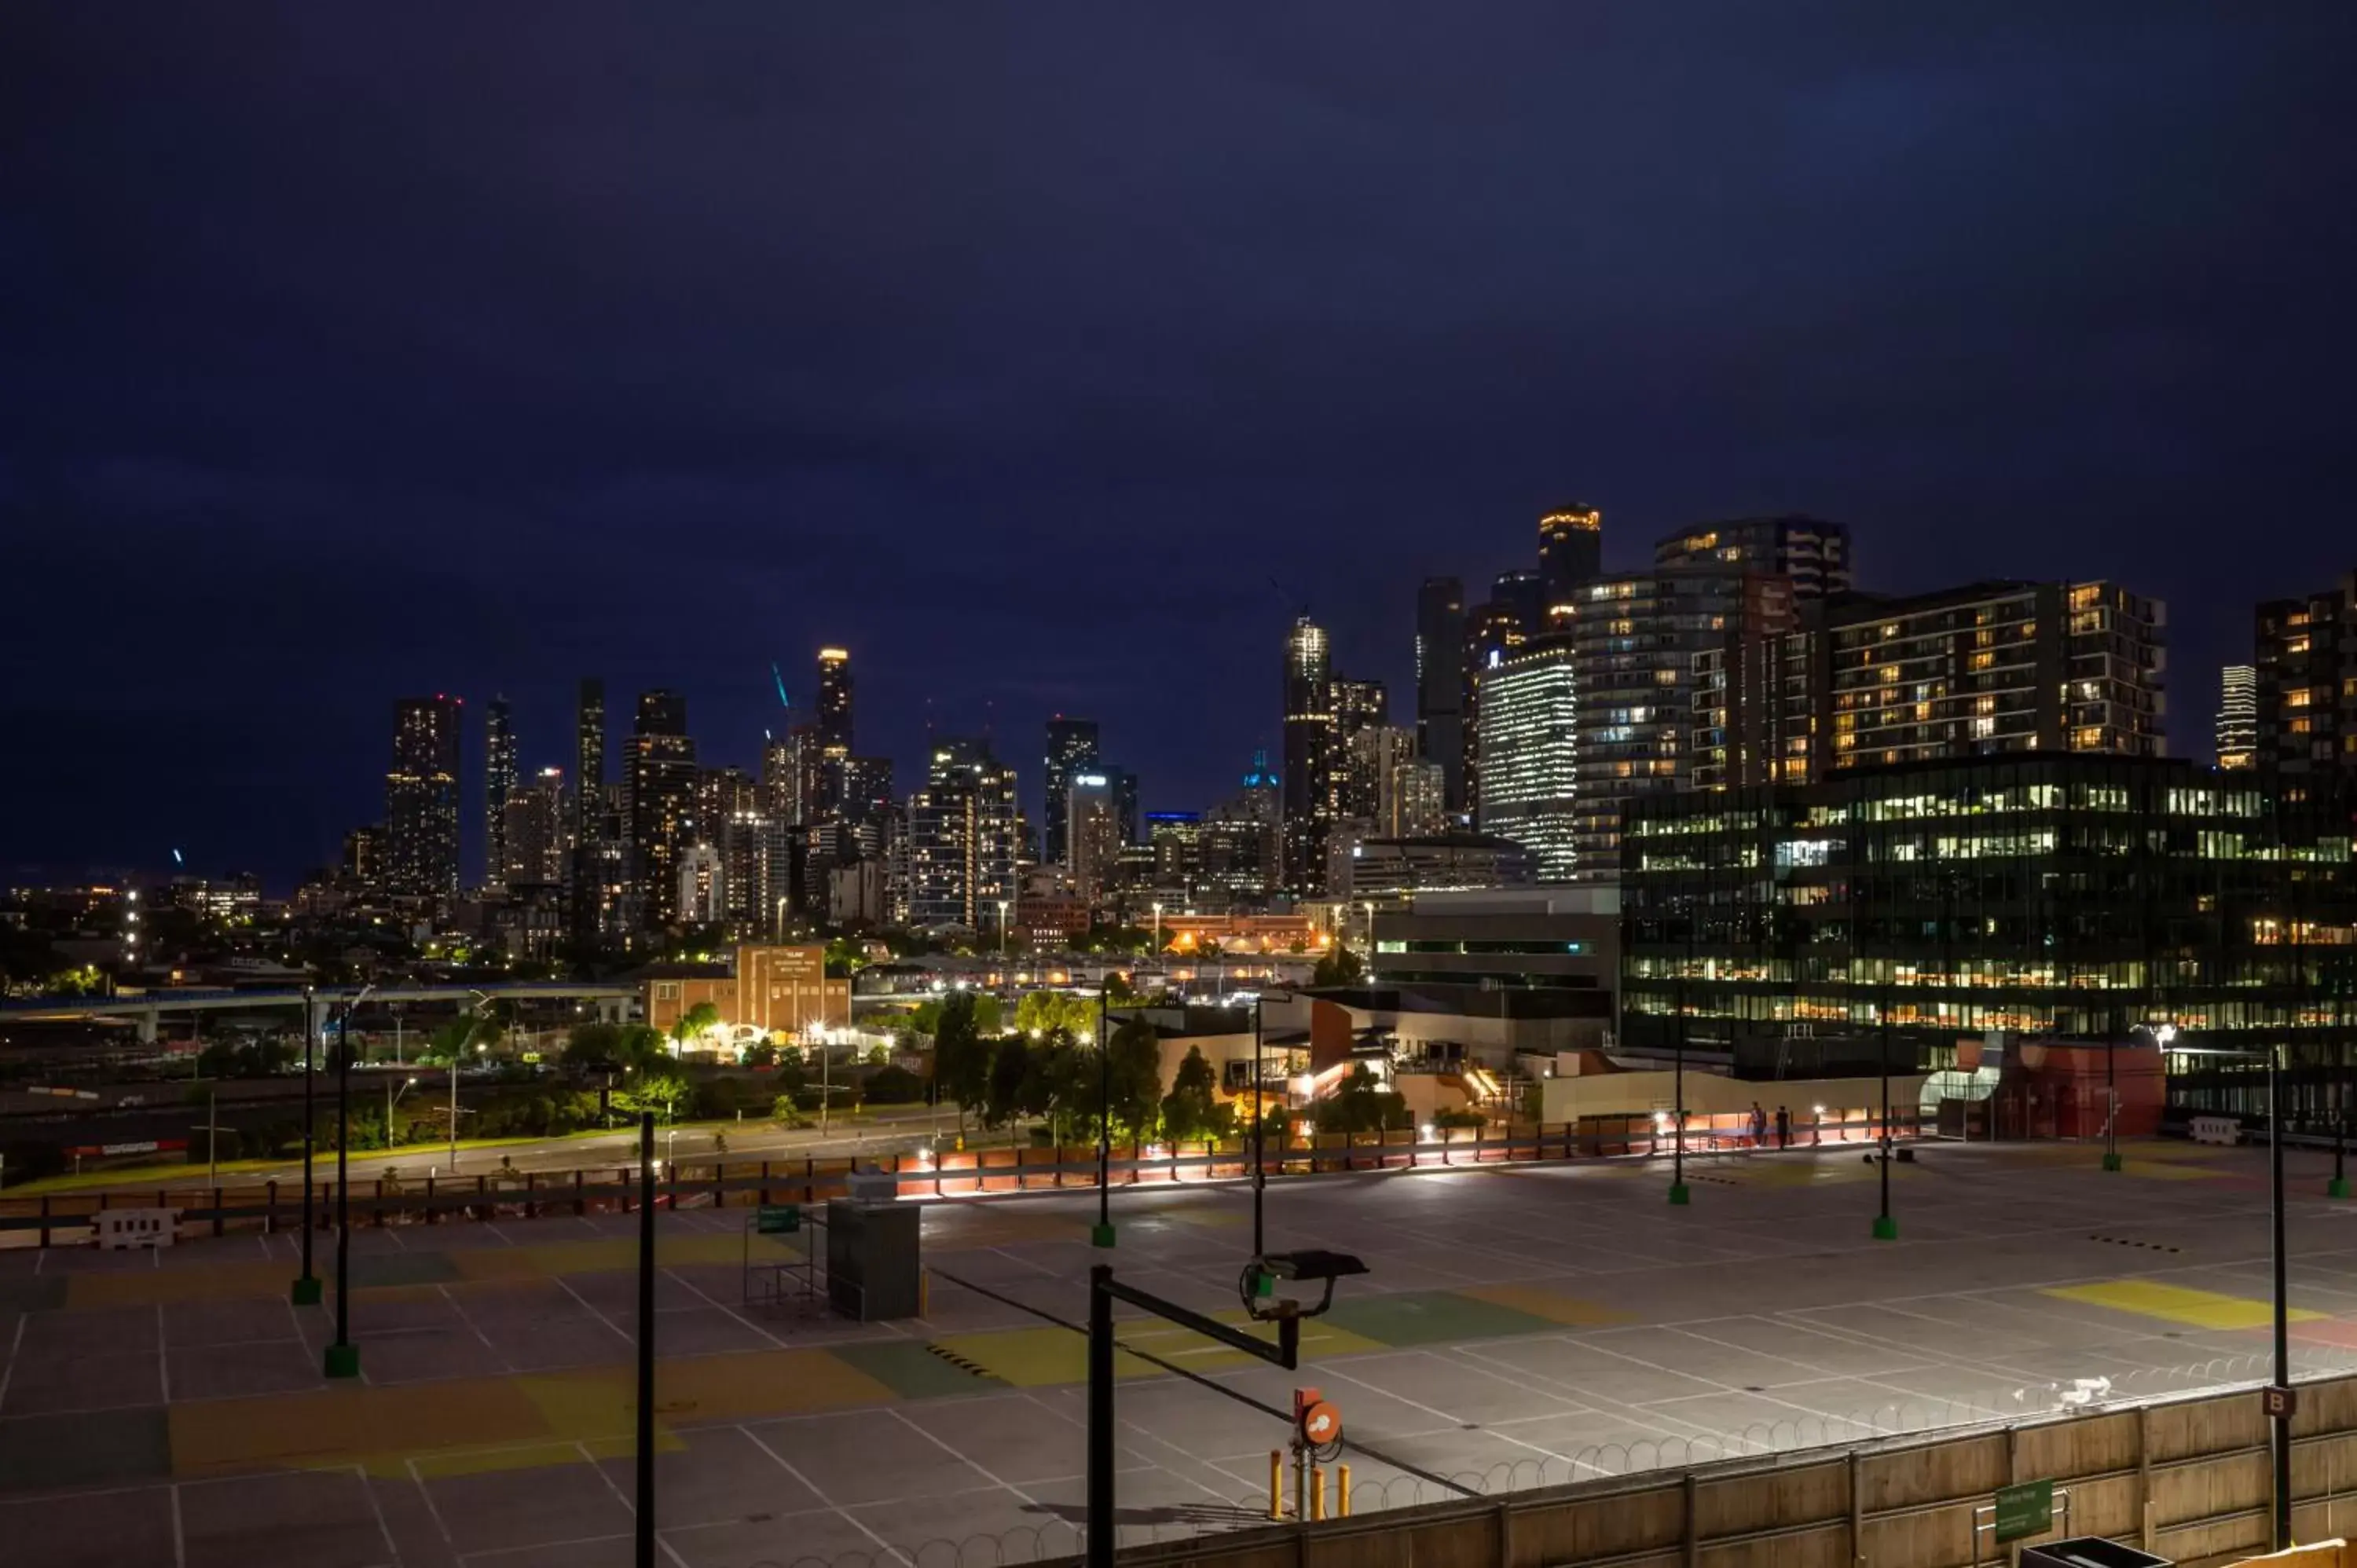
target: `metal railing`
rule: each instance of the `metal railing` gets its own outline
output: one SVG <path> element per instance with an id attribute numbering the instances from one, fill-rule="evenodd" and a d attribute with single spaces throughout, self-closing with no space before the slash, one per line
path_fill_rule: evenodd
<path id="1" fill-rule="evenodd" d="M 853 1170 L 874 1168 L 897 1176 L 899 1197 L 918 1199 L 1096 1188 L 1098 1165 L 1095 1145 L 980 1148 L 858 1158 L 721 1158 L 662 1163 L 657 1202 L 671 1209 L 821 1201 L 846 1194 Z M 1267 1143 L 1264 1166 L 1269 1178 L 1519 1163 L 1670 1157 L 1674 1133 L 1649 1115 L 1551 1124 L 1516 1123 L 1501 1128 L 1337 1134 Z M 621 1165 L 565 1172 L 486 1171 L 473 1176 L 354 1181 L 349 1197 L 355 1223 L 372 1226 L 633 1212 L 639 1189 L 636 1167 Z M 182 1234 L 300 1230 L 302 1185 L 275 1180 L 242 1186 L 194 1184 L 0 1198 L 0 1246 L 30 1232 L 37 1246 L 82 1245 L 104 1208 L 178 1209 Z M 1253 1174 L 1250 1141 L 1232 1140 L 1115 1146 L 1109 1163 L 1111 1181 L 1120 1187 L 1236 1180 Z M 1879 1120 L 1859 1111 L 1792 1124 L 1790 1147 L 1873 1144 L 1881 1134 Z M 1689 1117 L 1684 1142 L 1689 1158 L 1756 1147 L 1747 1116 Z M 327 1230 L 337 1203 L 334 1182 L 318 1181 L 314 1215 Z M 1912 1111 L 1891 1116 L 1893 1139 L 1913 1140 L 1922 1129 Z M 1764 1144 L 1778 1144 L 1772 1125 Z"/>

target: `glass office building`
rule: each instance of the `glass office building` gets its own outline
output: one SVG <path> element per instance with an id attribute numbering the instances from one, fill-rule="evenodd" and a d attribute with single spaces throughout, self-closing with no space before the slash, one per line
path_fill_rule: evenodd
<path id="1" fill-rule="evenodd" d="M 2319 1118 L 2331 1084 L 2357 1067 L 2357 871 L 2349 810 L 2279 802 L 2251 778 L 2176 759 L 2044 754 L 1856 769 L 1825 782 L 1647 798 L 1631 803 L 1622 870 L 1624 1036 L 1632 1046 L 1686 1045 L 1770 1059 L 1799 1039 L 1897 1037 L 1901 1056 L 1934 1069 L 1953 1064 L 1959 1044 L 2003 1035 L 2151 1046 L 2169 1040 L 2173 1101 L 2253 1112 L 2259 1065 L 2206 1053 L 2286 1049 L 2294 1117 Z"/>

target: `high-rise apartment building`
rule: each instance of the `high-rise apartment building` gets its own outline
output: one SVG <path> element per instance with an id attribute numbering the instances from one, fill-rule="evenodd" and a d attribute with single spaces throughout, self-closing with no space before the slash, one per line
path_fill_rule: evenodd
<path id="1" fill-rule="evenodd" d="M 1444 771 L 1438 763 L 1411 757 L 1395 764 L 1391 769 L 1381 820 L 1383 835 L 1394 839 L 1434 837 L 1447 833 L 1450 827 Z"/>
<path id="2" fill-rule="evenodd" d="M 1117 804 L 1109 776 L 1102 772 L 1077 772 L 1071 777 L 1064 816 L 1067 838 L 1056 855 L 1069 870 L 1075 894 L 1092 904 L 1104 897 L 1112 885 L 1124 842 Z"/>
<path id="3" fill-rule="evenodd" d="M 1375 730 L 1390 730 L 1387 690 L 1382 682 L 1346 679 L 1338 675 L 1329 682 L 1329 707 L 1334 718 L 1329 774 L 1332 814 L 1336 820 L 1355 819 L 1368 823 L 1370 831 L 1380 813 L 1381 768 L 1357 766 L 1361 737 Z"/>
<path id="4" fill-rule="evenodd" d="M 629 830 L 633 879 L 645 921 L 657 928 L 672 925 L 678 917 L 679 855 L 690 838 L 697 783 L 694 746 L 687 733 L 684 698 L 659 689 L 640 693 L 628 759 Z"/>
<path id="5" fill-rule="evenodd" d="M 2263 602 L 2255 612 L 2256 723 L 2255 757 L 2258 768 L 2287 800 L 2323 800 L 2341 789 L 2357 789 L 2357 572 L 2351 572 L 2337 586 L 2298 597 Z"/>
<path id="6" fill-rule="evenodd" d="M 1539 521 L 1539 574 L 1548 607 L 1569 603 L 1577 587 L 1602 575 L 1600 510 L 1593 507 L 1571 506 L 1545 513 Z"/>
<path id="7" fill-rule="evenodd" d="M 1832 768 L 2015 752 L 2071 751 L 2157 757 L 2162 751 L 2165 606 L 2109 583 L 1987 582 L 1929 595 L 1845 605 L 1827 618 Z"/>
<path id="8" fill-rule="evenodd" d="M 1393 810 L 1392 793 L 1397 770 L 1415 758 L 1415 731 L 1407 727 L 1380 724 L 1364 725 L 1350 736 L 1343 763 L 1340 817 L 1363 822 L 1370 834 L 1388 833 Z"/>
<path id="9" fill-rule="evenodd" d="M 1628 800 L 1641 794 L 1679 789 L 1687 782 L 1696 655 L 1717 648 L 1742 595 L 1746 579 L 1739 574 L 1682 570 L 1610 575 L 1581 586 L 1574 596 L 1570 628 L 1577 703 L 1576 776 L 1576 874 L 1580 881 L 1612 881 L 1617 875 L 1621 814 Z"/>
<path id="10" fill-rule="evenodd" d="M 484 883 L 494 888 L 505 886 L 509 858 L 506 833 L 507 804 L 521 784 L 520 767 L 511 706 L 503 697 L 494 696 L 486 707 L 484 830 L 485 850 Z"/>
<path id="11" fill-rule="evenodd" d="M 1326 865 L 1326 841 L 1334 813 L 1334 757 L 1330 652 L 1327 633 L 1305 615 L 1297 618 L 1287 638 L 1284 670 L 1283 881 L 1290 891 L 1308 897 L 1322 891 Z"/>
<path id="12" fill-rule="evenodd" d="M 2257 670 L 2254 664 L 2227 665 L 2222 671 L 2222 695 L 2214 730 L 2217 766 L 2226 769 L 2248 769 L 2257 766 Z"/>
<path id="13" fill-rule="evenodd" d="M 1071 781 L 1075 774 L 1097 770 L 1102 761 L 1099 750 L 1099 727 L 1095 720 L 1067 717 L 1060 714 L 1048 721 L 1043 768 L 1044 792 L 1042 823 L 1044 838 L 1041 854 L 1047 861 L 1062 861 L 1067 840 L 1067 808 Z"/>
<path id="14" fill-rule="evenodd" d="M 1493 600 L 1476 606 L 1465 620 L 1464 693 L 1461 704 L 1463 743 L 1461 810 L 1478 814 L 1480 797 L 1480 706 L 1483 679 L 1513 649 L 1520 646 L 1525 637 L 1520 612 L 1512 604 Z"/>
<path id="15" fill-rule="evenodd" d="M 854 749 L 853 690 L 847 650 L 838 647 L 826 647 L 818 651 L 817 723 L 822 744 L 847 755 Z"/>
<path id="16" fill-rule="evenodd" d="M 397 895 L 440 898 L 455 898 L 459 887 L 459 778 L 461 705 L 457 698 L 439 695 L 400 700 L 395 705 L 392 766 L 387 772 L 384 887 Z"/>
<path id="17" fill-rule="evenodd" d="M 1529 639 L 1549 630 L 1551 616 L 1550 589 L 1539 572 L 1529 569 L 1514 569 L 1501 574 L 1493 580 L 1491 605 L 1502 607 L 1512 614 L 1518 639 Z"/>
<path id="18" fill-rule="evenodd" d="M 1480 723 L 1483 776 L 1479 826 L 1482 832 L 1512 841 L 1532 854 L 1540 882 L 1570 882 L 1577 873 L 1578 846 L 1577 677 L 1575 639 L 1568 631 L 1532 639 L 1510 653 L 1488 675 Z"/>
<path id="19" fill-rule="evenodd" d="M 1438 766 L 1443 771 L 1447 810 L 1461 810 L 1465 797 L 1464 770 L 1465 748 L 1464 703 L 1467 693 L 1464 586 L 1456 576 L 1426 577 L 1418 592 L 1415 651 L 1415 660 L 1417 752 Z"/>
<path id="20" fill-rule="evenodd" d="M 792 734 L 765 731 L 761 768 L 761 784 L 764 813 L 780 825 L 795 825 L 802 821 L 801 780 L 796 768 L 797 749 Z"/>
<path id="21" fill-rule="evenodd" d="M 1000 920 L 999 903 L 1016 897 L 1016 770 L 996 761 L 986 740 L 942 739 L 932 750 L 927 785 L 909 799 L 907 867 L 909 922 L 922 929 L 960 928 L 979 932 Z"/>
<path id="22" fill-rule="evenodd" d="M 1854 581 L 1848 526 L 1798 514 L 1741 519 L 1703 524 L 1661 538 L 1655 548 L 1656 568 L 1694 567 L 1782 576 L 1791 582 L 1794 598 L 1804 601 L 1848 593 Z"/>
<path id="23" fill-rule="evenodd" d="M 1695 655 L 1690 785 L 1703 790 L 1806 779 L 1818 775 L 1831 731 L 1823 713 L 1829 680 L 1821 600 L 1796 607 L 1791 580 L 1779 575 L 1748 575 L 1714 645 Z M 1795 636 L 1804 626 L 1818 634 Z"/>
<path id="24" fill-rule="evenodd" d="M 497 884 L 511 891 L 528 886 L 561 885 L 566 875 L 566 800 L 562 769 L 549 767 L 511 790 L 502 808 L 501 864 Z"/>
<path id="25" fill-rule="evenodd" d="M 607 724 L 603 680 L 585 677 L 579 683 L 576 704 L 576 764 L 573 780 L 571 832 L 576 846 L 593 838 L 607 780 L 605 762 Z"/>

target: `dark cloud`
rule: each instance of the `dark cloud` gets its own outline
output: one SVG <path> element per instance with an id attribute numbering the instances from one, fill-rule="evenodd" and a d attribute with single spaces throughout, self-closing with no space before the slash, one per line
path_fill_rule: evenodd
<path id="1" fill-rule="evenodd" d="M 201 865 L 293 873 L 374 811 L 391 698 L 436 688 L 516 700 L 530 761 L 562 759 L 574 677 L 683 688 L 707 754 L 750 762 L 773 710 L 769 661 L 801 678 L 823 640 L 855 649 L 864 740 L 915 766 L 927 730 L 993 726 L 1029 773 L 1048 711 L 1092 711 L 1155 806 L 1201 803 L 1275 732 L 1276 650 L 1292 594 L 1332 624 L 1342 665 L 1388 676 L 1404 716 L 1415 581 L 1447 569 L 1478 581 L 1527 556 L 1535 510 L 1571 497 L 1604 506 L 1612 562 L 1635 564 L 1657 533 L 1710 513 L 1801 507 L 1852 521 L 1869 582 L 1910 588 L 1969 575 L 2113 575 L 2172 601 L 2176 740 L 2201 748 L 2218 663 L 2243 650 L 2249 602 L 2350 567 L 2346 421 L 2357 126 L 2340 78 L 2357 30 L 2345 6 L 1748 5 L 877 7 L 91 7 L 18 5 L 0 24 L 0 521 L 9 569 L 0 727 L 34 763 L 0 771 L 0 865 L 154 862 L 178 842 Z"/>

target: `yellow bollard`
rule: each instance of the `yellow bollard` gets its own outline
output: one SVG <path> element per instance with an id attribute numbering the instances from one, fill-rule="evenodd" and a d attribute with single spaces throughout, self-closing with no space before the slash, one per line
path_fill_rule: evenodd
<path id="1" fill-rule="evenodd" d="M 1337 1466 L 1337 1515 L 1341 1518 L 1351 1518 L 1351 1511 L 1350 1493 L 1351 1469 L 1347 1463 Z"/>
<path id="2" fill-rule="evenodd" d="M 920 1320 L 929 1317 L 929 1296 L 930 1276 L 929 1271 L 920 1269 L 919 1295 L 920 1297 L 918 1316 Z"/>
<path id="3" fill-rule="evenodd" d="M 1322 1521 L 1328 1515 L 1324 1467 L 1313 1464 L 1310 1469 L 1310 1519 L 1314 1521 Z"/>
<path id="4" fill-rule="evenodd" d="M 1283 1495 L 1283 1455 L 1281 1451 L 1272 1450 L 1270 1454 L 1270 1484 L 1268 1517 L 1273 1520 L 1282 1520 L 1285 1516 Z"/>

